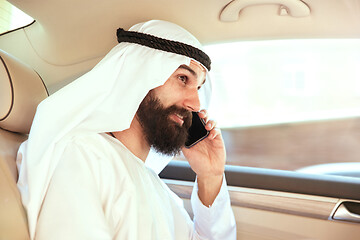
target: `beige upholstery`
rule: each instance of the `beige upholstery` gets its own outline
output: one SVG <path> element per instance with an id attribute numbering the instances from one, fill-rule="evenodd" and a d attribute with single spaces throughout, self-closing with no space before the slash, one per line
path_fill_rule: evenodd
<path id="1" fill-rule="evenodd" d="M 20 195 L 16 186 L 17 172 L 15 160 L 17 151 L 19 146 L 27 137 L 37 106 L 42 100 L 48 96 L 47 91 L 40 77 L 36 72 L 26 65 L 21 63 L 16 59 L 8 54 L 0 50 L 0 239 L 23 240 L 29 239 L 27 225 L 26 215 L 23 207 L 21 203 Z"/>

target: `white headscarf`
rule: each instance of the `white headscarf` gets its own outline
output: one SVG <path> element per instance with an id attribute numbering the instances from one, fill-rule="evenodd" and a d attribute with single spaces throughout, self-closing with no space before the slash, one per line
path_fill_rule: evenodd
<path id="1" fill-rule="evenodd" d="M 139 105 L 146 95 L 148 91 L 163 84 L 180 65 L 184 64 L 189 65 L 191 59 L 185 56 L 158 50 L 132 43 L 119 43 L 89 72 L 49 97 L 39 104 L 27 142 L 20 147 L 18 158 L 22 160 L 20 168 L 18 186 L 21 193 L 23 203 L 28 215 L 29 228 L 31 239 L 35 234 L 36 223 L 43 200 L 57 164 L 62 155 L 67 140 L 73 136 L 81 134 L 120 131 L 127 129 L 134 117 Z M 188 44 L 197 48 L 202 49 L 201 45 L 196 38 L 179 26 L 168 22 L 157 20 L 153 20 L 135 25 L 129 30 L 151 34 L 159 37 Z M 208 75 L 207 80 L 199 95 L 206 96 L 211 89 L 211 84 Z M 208 100 L 201 97 L 200 101 L 204 103 Z"/>

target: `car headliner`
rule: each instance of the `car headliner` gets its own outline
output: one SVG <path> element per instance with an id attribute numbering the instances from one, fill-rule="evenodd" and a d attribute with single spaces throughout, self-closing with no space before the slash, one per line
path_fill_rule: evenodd
<path id="1" fill-rule="evenodd" d="M 53 92 L 65 81 L 70 81 L 90 69 L 97 62 L 117 43 L 115 35 L 116 29 L 120 27 L 127 29 L 136 23 L 152 19 L 159 19 L 166 20 L 179 24 L 192 33 L 204 44 L 234 41 L 271 39 L 306 38 L 360 38 L 360 0 L 331 0 L 315 1 L 307 0 L 303 1 L 297 0 L 234 0 L 248 6 L 233 16 L 238 21 L 230 22 L 224 22 L 220 20 L 221 11 L 232 1 L 228 0 L 214 1 L 200 0 L 194 1 L 188 0 L 180 1 L 156 0 L 152 1 L 136 0 L 132 1 L 116 0 L 97 1 L 93 0 L 64 0 L 60 1 L 50 0 L 8 0 L 13 4 L 34 18 L 37 22 L 21 30 L 6 34 L 0 37 L 1 48 L 26 62 L 39 72 L 50 89 L 54 88 Z M 296 2 L 309 7 L 310 15 L 303 17 L 292 17 L 288 4 Z M 280 14 L 280 4 L 285 4 L 289 14 Z"/>

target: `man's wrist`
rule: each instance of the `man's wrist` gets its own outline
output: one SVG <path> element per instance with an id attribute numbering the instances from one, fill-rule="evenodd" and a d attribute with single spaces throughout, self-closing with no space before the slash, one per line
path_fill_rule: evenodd
<path id="1" fill-rule="evenodd" d="M 217 175 L 213 176 L 206 176 L 208 177 L 197 176 L 198 192 L 198 194 L 199 198 L 204 205 L 208 207 L 212 205 L 217 196 L 220 191 L 223 179 L 223 175 Z"/>

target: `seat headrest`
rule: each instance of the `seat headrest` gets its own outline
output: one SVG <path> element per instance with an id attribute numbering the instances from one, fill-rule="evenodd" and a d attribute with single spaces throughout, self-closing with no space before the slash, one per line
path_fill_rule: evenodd
<path id="1" fill-rule="evenodd" d="M 36 110 L 38 104 L 49 95 L 41 78 L 33 69 L 21 62 L 16 58 L 1 50 L 0 51 L 0 128 L 14 132 L 23 133 L 29 133 L 30 129 Z"/>

